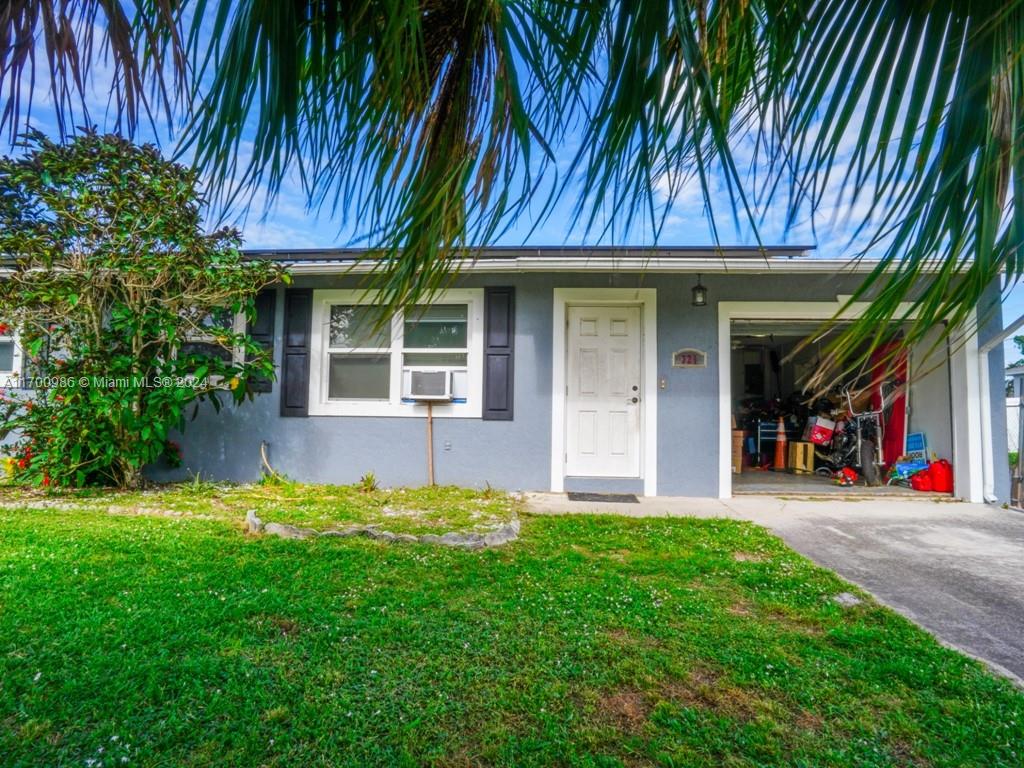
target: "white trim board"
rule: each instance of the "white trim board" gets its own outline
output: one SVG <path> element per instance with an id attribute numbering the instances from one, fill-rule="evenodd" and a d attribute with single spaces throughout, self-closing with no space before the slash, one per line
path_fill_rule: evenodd
<path id="1" fill-rule="evenodd" d="M 20 380 L 23 362 L 22 357 L 22 351 L 20 345 L 20 336 L 18 330 L 14 328 L 10 328 L 9 332 L 0 336 L 0 341 L 12 343 L 12 366 L 11 370 L 4 370 L 0 371 L 0 390 L 7 388 L 19 388 L 23 386 L 23 382 Z"/>
<path id="2" fill-rule="evenodd" d="M 635 304 L 641 306 L 642 342 L 642 379 L 643 405 L 641 451 L 641 471 L 644 496 L 657 495 L 657 290 L 652 288 L 555 288 L 553 292 L 552 345 L 551 492 L 564 491 L 565 443 L 566 340 L 566 312 L 569 305 Z"/>
<path id="3" fill-rule="evenodd" d="M 988 393 L 980 388 L 981 364 L 976 336 L 972 334 L 950 357 L 950 369 L 953 434 L 954 496 L 977 503 L 984 500 L 985 458 L 981 435 L 986 431 L 982 422 L 991 422 Z M 844 297 L 837 297 L 836 301 L 792 302 L 718 302 L 719 431 L 719 498 L 732 497 L 731 441 L 731 322 L 738 319 L 757 320 L 826 320 L 834 317 L 844 303 Z M 840 315 L 839 319 L 855 319 L 870 307 L 870 302 L 856 302 Z M 909 313 L 912 307 L 907 304 L 900 306 L 900 313 Z"/>
<path id="4" fill-rule="evenodd" d="M 964 338 L 953 337 L 954 350 L 950 357 L 950 379 L 952 408 L 954 489 L 956 495 L 970 502 L 984 502 L 987 494 L 992 495 L 993 491 L 989 483 L 992 473 L 986 470 L 986 462 L 991 460 L 991 407 L 988 386 L 987 356 L 980 354 L 977 334 L 972 332 Z M 967 320 L 971 327 L 976 327 L 976 312 Z"/>

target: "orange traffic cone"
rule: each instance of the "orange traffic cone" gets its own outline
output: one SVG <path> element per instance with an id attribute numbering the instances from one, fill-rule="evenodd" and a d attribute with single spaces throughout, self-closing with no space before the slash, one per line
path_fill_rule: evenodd
<path id="1" fill-rule="evenodd" d="M 777 471 L 786 469 L 787 439 L 785 429 L 784 421 L 781 416 L 778 421 L 773 469 Z"/>

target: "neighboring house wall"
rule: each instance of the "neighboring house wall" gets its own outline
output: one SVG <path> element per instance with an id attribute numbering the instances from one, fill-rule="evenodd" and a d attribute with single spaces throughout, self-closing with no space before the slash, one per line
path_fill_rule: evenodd
<path id="1" fill-rule="evenodd" d="M 714 496 L 719 495 L 718 301 L 835 301 L 837 295 L 851 294 L 861 279 L 858 275 L 704 275 L 703 280 L 709 291 L 708 307 L 691 307 L 690 294 L 696 275 L 620 274 L 518 274 L 470 275 L 459 280 L 458 287 L 514 286 L 516 290 L 515 411 L 512 421 L 486 421 L 476 418 L 439 418 L 434 421 L 435 469 L 437 482 L 511 489 L 548 489 L 551 481 L 552 357 L 553 296 L 555 287 L 652 288 L 657 290 L 657 375 L 666 385 L 658 391 L 657 414 L 658 494 L 669 495 Z M 217 478 L 252 481 L 261 475 L 260 442 L 268 442 L 268 456 L 275 469 L 295 479 L 320 482 L 351 483 L 370 470 L 386 485 L 421 484 L 426 480 L 425 424 L 423 418 L 323 416 L 283 418 L 279 415 L 279 383 L 272 392 L 238 408 L 226 408 L 220 415 L 204 414 L 189 424 L 183 440 L 184 468 L 177 472 L 154 470 L 156 478 L 182 477 L 190 471 Z M 671 368 L 671 352 L 689 346 L 708 352 L 707 368 L 685 369 Z M 566 488 L 642 491 L 642 480 L 567 482 Z M 319 289 L 352 287 L 353 281 L 330 277 L 296 277 L 295 285 Z M 920 412 L 911 422 L 926 430 L 941 456 L 941 418 L 929 422 Z M 279 290 L 275 323 L 275 361 L 281 365 L 284 290 Z M 1002 446 L 1006 443 L 1004 421 L 997 428 Z M 1002 388 L 1002 374 L 993 380 Z"/>
<path id="2" fill-rule="evenodd" d="M 1006 398 L 1007 452 L 1018 452 L 1019 450 L 1021 401 L 1019 397 Z"/>
<path id="3" fill-rule="evenodd" d="M 1017 367 L 1007 369 L 1006 408 L 1006 416 L 1008 451 L 1018 453 L 1020 445 L 1020 436 L 1021 400 L 1024 395 L 1024 374 L 1016 373 Z"/>

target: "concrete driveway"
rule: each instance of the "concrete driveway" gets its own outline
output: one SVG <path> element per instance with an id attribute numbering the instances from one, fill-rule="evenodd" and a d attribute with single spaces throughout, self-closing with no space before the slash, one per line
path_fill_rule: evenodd
<path id="1" fill-rule="evenodd" d="M 752 521 L 771 529 L 794 549 L 875 595 L 878 599 L 933 633 L 938 639 L 988 663 L 993 668 L 1024 685 L 1024 513 L 976 504 L 883 498 L 866 500 L 806 499 L 748 496 L 730 499 L 644 498 L 637 504 L 570 502 L 562 494 L 527 494 L 528 507 L 536 513 L 610 513 L 637 516 L 725 517 Z"/>

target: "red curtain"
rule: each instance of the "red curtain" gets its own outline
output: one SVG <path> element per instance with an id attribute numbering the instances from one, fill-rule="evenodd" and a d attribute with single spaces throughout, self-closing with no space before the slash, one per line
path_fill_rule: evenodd
<path id="1" fill-rule="evenodd" d="M 872 357 L 872 369 L 875 382 L 872 387 L 871 406 L 872 410 L 881 410 L 883 403 L 879 383 L 886 379 L 899 385 L 898 393 L 893 401 L 887 417 L 883 423 L 882 456 L 887 467 L 892 465 L 904 452 L 905 442 L 906 412 L 907 353 L 899 342 L 893 342 L 875 351 Z"/>

